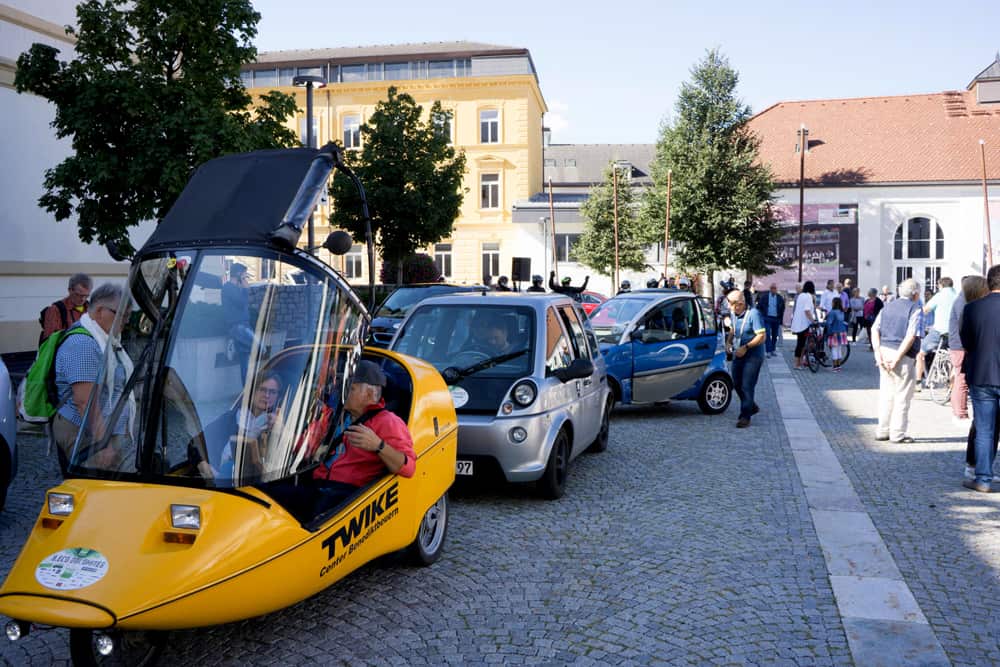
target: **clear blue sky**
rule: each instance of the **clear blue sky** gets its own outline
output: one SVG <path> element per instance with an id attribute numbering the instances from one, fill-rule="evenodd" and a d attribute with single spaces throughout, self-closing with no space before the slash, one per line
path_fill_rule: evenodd
<path id="1" fill-rule="evenodd" d="M 813 2 L 685 2 L 634 0 L 627 2 L 520 0 L 445 2 L 438 0 L 377 0 L 359 3 L 319 2 L 312 0 L 253 0 L 262 17 L 256 44 L 261 51 L 435 41 L 467 40 L 529 48 L 550 110 L 546 118 L 556 143 L 654 143 L 661 120 L 672 112 L 679 87 L 708 48 L 719 47 L 740 74 L 739 95 L 757 113 L 773 103 L 790 100 L 906 94 L 962 89 L 993 60 L 1000 46 L 1000 0 L 932 2 L 869 1 Z"/>

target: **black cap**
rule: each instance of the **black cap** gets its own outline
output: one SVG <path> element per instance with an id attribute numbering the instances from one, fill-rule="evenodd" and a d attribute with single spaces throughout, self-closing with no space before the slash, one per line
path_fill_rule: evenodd
<path id="1" fill-rule="evenodd" d="M 246 265 L 238 262 L 234 262 L 230 268 L 230 276 L 241 276 L 247 273 L 248 269 Z"/>
<path id="2" fill-rule="evenodd" d="M 384 387 L 387 383 L 387 378 L 379 366 L 375 362 L 364 360 L 358 362 L 352 377 L 352 382 L 355 382 Z"/>

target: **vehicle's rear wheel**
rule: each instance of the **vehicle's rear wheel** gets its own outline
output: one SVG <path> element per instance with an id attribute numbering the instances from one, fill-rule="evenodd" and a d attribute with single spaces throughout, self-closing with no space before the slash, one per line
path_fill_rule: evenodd
<path id="1" fill-rule="evenodd" d="M 114 665 L 147 667 L 156 664 L 166 644 L 167 632 L 142 631 L 126 632 L 110 632 L 106 634 L 88 629 L 70 629 L 70 653 L 74 665 L 88 667 Z M 102 637 L 110 637 L 113 641 L 113 649 L 109 655 L 102 655 L 98 648 L 98 642 L 105 641 Z"/>
<path id="2" fill-rule="evenodd" d="M 805 349 L 805 355 L 808 367 L 814 373 L 818 372 L 820 363 L 817 354 L 817 344 L 815 340 L 811 338 L 806 342 Z"/>
<path id="3" fill-rule="evenodd" d="M 446 492 L 439 500 L 426 511 L 422 519 L 416 538 L 409 548 L 409 555 L 412 562 L 417 565 L 427 566 L 432 564 L 438 560 L 442 552 L 447 531 L 448 511 L 448 497 Z"/>
<path id="4" fill-rule="evenodd" d="M 568 473 L 571 443 L 565 430 L 561 430 L 557 436 L 553 444 L 543 476 L 539 481 L 539 488 L 544 497 L 550 499 L 558 499 L 564 494 Z"/>
<path id="5" fill-rule="evenodd" d="M 702 385 L 697 399 L 699 407 L 704 414 L 711 415 L 721 414 L 727 409 L 732 399 L 733 387 L 731 379 L 726 375 L 719 373 L 708 378 Z"/>
<path id="6" fill-rule="evenodd" d="M 609 440 L 609 430 L 611 414 L 615 402 L 613 394 L 609 393 L 605 402 L 600 429 L 597 437 L 589 447 L 587 451 L 591 453 L 598 453 L 606 451 Z"/>

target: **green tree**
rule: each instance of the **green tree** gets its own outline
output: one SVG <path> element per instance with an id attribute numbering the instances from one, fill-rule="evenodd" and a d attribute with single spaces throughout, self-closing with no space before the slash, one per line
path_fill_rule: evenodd
<path id="1" fill-rule="evenodd" d="M 670 240 L 678 242 L 677 254 L 680 265 L 702 271 L 736 267 L 757 275 L 772 273 L 770 266 L 778 264 L 774 245 L 781 232 L 771 208 L 774 183 L 770 169 L 758 160 L 759 141 L 747 124 L 752 112 L 736 95 L 738 74 L 718 50 L 712 50 L 691 69 L 691 81 L 683 83 L 676 107 L 676 119 L 663 123 L 651 171 L 654 187 L 646 191 L 641 214 L 645 220 L 661 224 L 665 217 L 667 170 L 672 169 L 671 214 Z"/>
<path id="2" fill-rule="evenodd" d="M 581 207 L 581 213 L 585 220 L 585 231 L 573 248 L 572 257 L 602 275 L 611 275 L 614 269 L 614 199 L 615 179 L 617 179 L 618 203 L 618 231 L 619 267 L 639 271 L 646 269 L 645 249 L 658 241 L 656 228 L 638 215 L 637 197 L 630 183 L 627 167 L 611 165 L 604 171 L 604 182 L 591 188 L 588 198 Z"/>
<path id="3" fill-rule="evenodd" d="M 397 281 L 402 282 L 402 262 L 417 250 L 451 235 L 465 192 L 461 185 L 465 167 L 465 155 L 449 145 L 450 138 L 441 130 L 443 119 L 451 117 L 438 102 L 433 103 L 428 119 L 422 119 L 423 108 L 409 95 L 390 86 L 387 99 L 379 102 L 367 123 L 361 126 L 362 146 L 361 151 L 346 151 L 345 160 L 364 185 L 369 203 L 372 232 L 384 261 L 397 266 Z M 350 232 L 356 241 L 364 242 L 365 227 L 357 191 L 348 178 L 338 172 L 329 189 L 335 204 L 330 223 Z"/>
<path id="4" fill-rule="evenodd" d="M 296 110 L 294 98 L 274 91 L 262 96 L 259 104 L 250 112 L 251 98 L 240 81 L 240 66 L 257 57 L 252 42 L 260 16 L 248 0 L 88 0 L 77 6 L 76 53 L 76 59 L 66 62 L 57 60 L 58 49 L 37 43 L 18 58 L 15 84 L 17 91 L 34 93 L 54 104 L 56 136 L 71 139 L 73 154 L 46 172 L 40 206 L 62 221 L 76 214 L 80 238 L 86 242 L 114 242 L 130 254 L 127 229 L 147 220 L 162 219 L 186 184 L 193 169 L 207 160 L 228 153 L 296 145 L 296 136 L 284 123 Z"/>

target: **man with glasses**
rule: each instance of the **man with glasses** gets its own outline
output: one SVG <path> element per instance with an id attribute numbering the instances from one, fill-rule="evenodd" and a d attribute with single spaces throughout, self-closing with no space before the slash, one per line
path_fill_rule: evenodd
<path id="1" fill-rule="evenodd" d="M 754 400 L 755 389 L 765 356 L 763 347 L 766 336 L 766 328 L 760 312 L 755 308 L 748 308 L 742 291 L 734 289 L 725 295 L 731 312 L 731 325 L 732 375 L 735 389 L 741 402 L 737 428 L 749 427 L 751 417 L 760 410 Z"/>
<path id="2" fill-rule="evenodd" d="M 79 321 L 87 309 L 92 286 L 92 280 L 87 274 L 77 273 L 70 277 L 68 284 L 68 295 L 64 298 L 51 304 L 40 313 L 40 321 L 42 329 L 39 339 L 39 346 L 47 338 L 57 331 L 65 330 Z"/>

